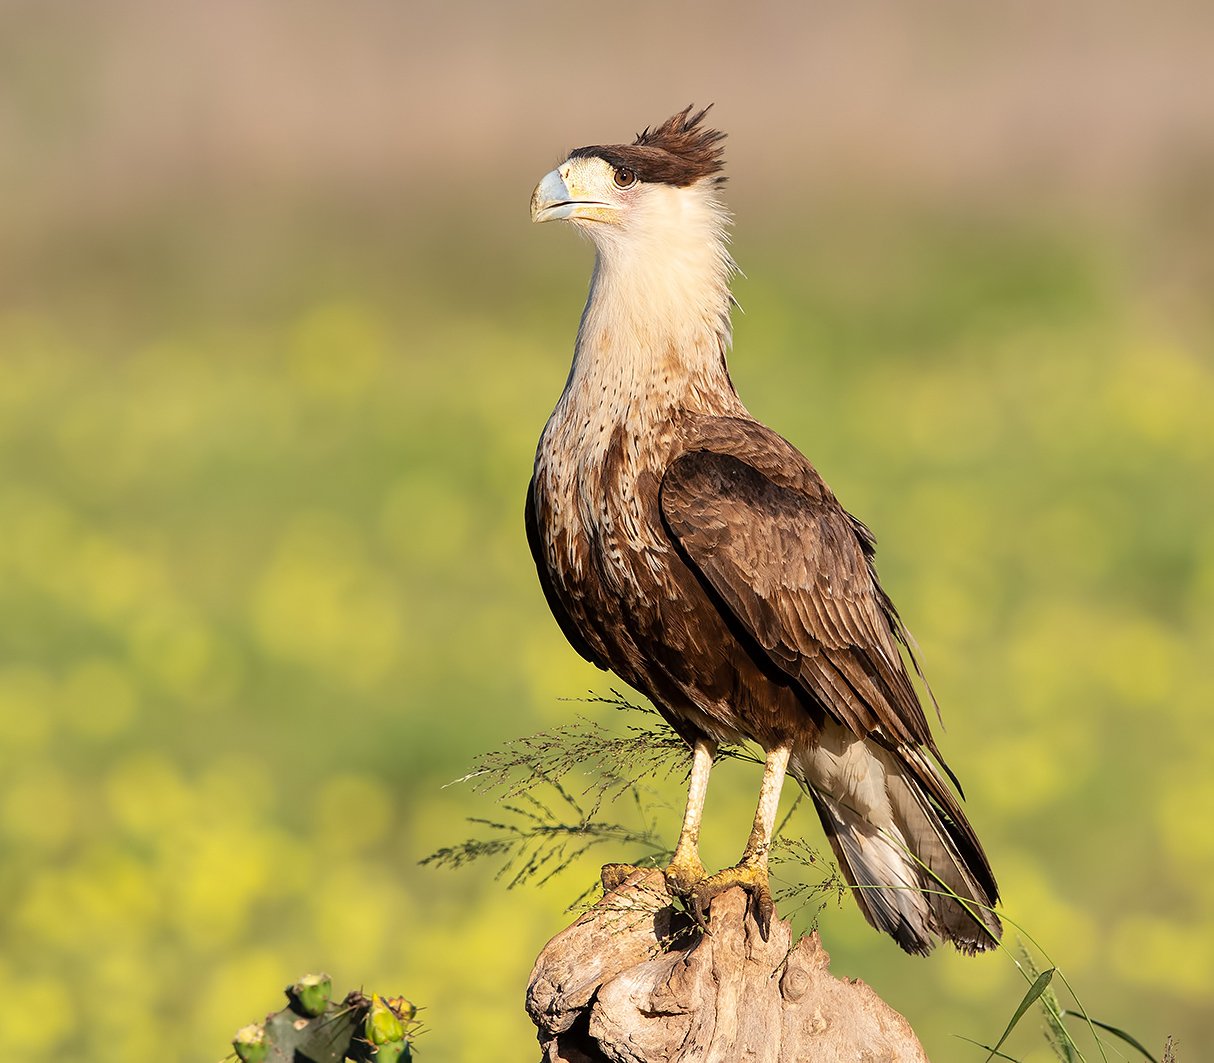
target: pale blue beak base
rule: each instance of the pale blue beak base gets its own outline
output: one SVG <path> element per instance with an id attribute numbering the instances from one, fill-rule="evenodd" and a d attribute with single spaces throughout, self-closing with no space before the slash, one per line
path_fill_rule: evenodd
<path id="1" fill-rule="evenodd" d="M 540 223 L 555 220 L 566 220 L 572 217 L 576 208 L 586 206 L 611 206 L 601 201 L 578 199 L 574 198 L 558 170 L 553 170 L 544 176 L 533 192 L 531 200 L 531 215 L 533 222 Z"/>

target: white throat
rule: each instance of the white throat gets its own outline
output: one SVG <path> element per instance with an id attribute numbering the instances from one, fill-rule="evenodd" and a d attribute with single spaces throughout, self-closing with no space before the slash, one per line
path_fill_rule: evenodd
<path id="1" fill-rule="evenodd" d="M 716 196 L 714 183 L 704 181 L 683 188 L 652 184 L 629 206 L 628 217 L 615 224 L 589 222 L 581 226 L 596 244 L 596 262 L 578 334 L 573 364 L 562 402 L 599 405 L 599 413 L 617 421 L 634 419 L 644 406 L 658 412 L 679 404 L 721 412 L 722 401 L 736 401 L 724 358 L 731 339 L 729 278 L 735 268 L 726 246 L 729 215 Z"/>
<path id="2" fill-rule="evenodd" d="M 627 544 L 633 552 L 655 564 L 667 548 L 655 538 L 642 511 L 637 485 L 645 469 L 663 470 L 679 410 L 719 415 L 746 415 L 731 385 L 725 360 L 730 334 L 728 280 L 734 267 L 724 243 L 728 216 L 712 193 L 712 186 L 680 188 L 656 185 L 647 187 L 620 222 L 588 222 L 583 226 L 596 244 L 596 263 L 567 384 L 540 440 L 536 458 L 536 489 L 544 504 L 553 547 L 570 573 L 582 571 L 585 535 Z M 627 566 L 605 564 L 602 574 L 609 580 L 627 581 Z M 601 485 L 608 474 L 613 481 L 607 491 Z"/>

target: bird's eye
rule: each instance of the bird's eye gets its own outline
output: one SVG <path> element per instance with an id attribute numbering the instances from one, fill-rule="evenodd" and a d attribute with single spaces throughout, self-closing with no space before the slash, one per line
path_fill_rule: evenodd
<path id="1" fill-rule="evenodd" d="M 614 171 L 613 179 L 616 187 L 623 189 L 629 188 L 636 183 L 637 179 L 636 173 L 630 169 L 623 167 L 617 167 Z"/>

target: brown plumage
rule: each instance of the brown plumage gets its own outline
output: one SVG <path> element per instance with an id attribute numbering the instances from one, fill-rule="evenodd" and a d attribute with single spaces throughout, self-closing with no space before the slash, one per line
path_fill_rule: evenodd
<path id="1" fill-rule="evenodd" d="M 573 220 L 594 239 L 598 254 L 568 384 L 540 440 L 526 508 L 527 533 L 546 599 L 567 639 L 583 656 L 642 691 L 695 751 L 688 810 L 669 878 L 697 904 L 707 903 L 713 890 L 738 883 L 753 891 L 761 928 L 770 917 L 766 856 L 785 766 L 807 788 L 864 915 L 911 952 L 926 953 L 940 937 L 969 952 L 994 945 L 1001 927 L 991 912 L 998 891 L 988 862 L 952 791 L 908 668 L 906 630 L 876 577 L 870 531 L 846 512 L 813 467 L 790 443 L 752 418 L 735 394 L 726 365 L 732 264 L 723 244 L 727 217 L 716 196 L 722 136 L 686 109 L 631 145 L 580 149 L 536 188 L 532 216 Z M 700 814 L 714 744 L 754 740 L 769 756 L 754 829 L 739 867 L 705 877 L 697 849 Z"/>

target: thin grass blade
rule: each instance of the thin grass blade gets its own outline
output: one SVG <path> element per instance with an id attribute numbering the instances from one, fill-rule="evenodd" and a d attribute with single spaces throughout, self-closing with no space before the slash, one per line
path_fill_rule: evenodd
<path id="1" fill-rule="evenodd" d="M 1155 1056 L 1140 1042 L 1127 1032 L 1112 1025 L 1071 1010 L 1063 1010 L 1061 1015 L 1076 1017 L 1088 1022 L 1117 1037 L 1134 1048 L 1152 1063 L 1159 1063 Z"/>
<path id="2" fill-rule="evenodd" d="M 1054 975 L 1056 968 L 1049 968 L 1039 975 L 1029 988 L 1012 1017 L 1005 1031 L 987 1057 L 987 1063 L 996 1056 L 997 1051 L 1006 1041 L 1024 1014 L 1041 995 L 1048 986 Z"/>
<path id="3" fill-rule="evenodd" d="M 1011 1061 L 1009 1063 L 1020 1063 L 1015 1058 L 998 1051 L 990 1046 L 981 1043 L 963 1035 L 953 1034 L 959 1039 L 975 1046 L 990 1053 L 987 1060 L 994 1058 Z"/>

